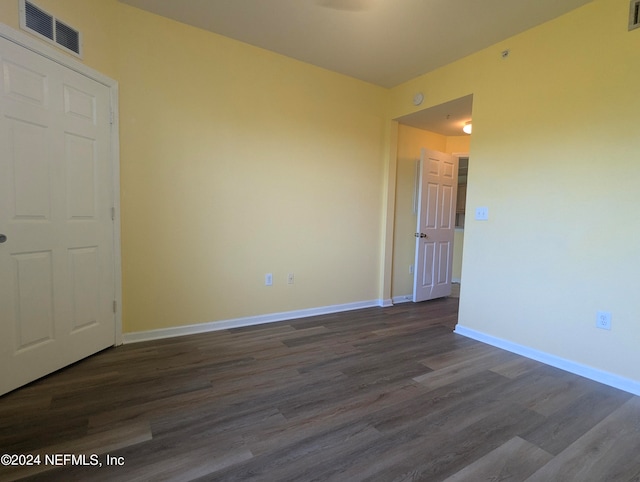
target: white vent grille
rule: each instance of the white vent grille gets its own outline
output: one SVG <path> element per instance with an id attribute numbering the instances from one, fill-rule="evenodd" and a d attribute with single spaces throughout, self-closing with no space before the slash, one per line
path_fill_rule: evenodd
<path id="1" fill-rule="evenodd" d="M 29 2 L 25 2 L 25 19 L 26 27 L 52 40 L 54 39 L 53 17 Z"/>
<path id="2" fill-rule="evenodd" d="M 79 42 L 79 32 L 75 30 L 67 25 L 57 20 L 55 21 L 56 27 L 56 42 L 62 46 L 74 52 L 79 54 L 80 47 Z"/>
<path id="3" fill-rule="evenodd" d="M 629 31 L 640 27 L 640 0 L 632 0 L 630 4 L 629 22 L 628 27 Z"/>
<path id="4" fill-rule="evenodd" d="M 54 44 L 69 52 L 81 57 L 81 36 L 79 31 L 62 22 L 30 1 L 28 0 L 20 0 L 20 23 L 22 28 L 49 42 Z"/>

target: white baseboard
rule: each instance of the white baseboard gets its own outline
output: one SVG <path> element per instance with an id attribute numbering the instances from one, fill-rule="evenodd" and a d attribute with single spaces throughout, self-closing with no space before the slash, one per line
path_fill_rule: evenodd
<path id="1" fill-rule="evenodd" d="M 351 303 L 299 310 L 218 321 L 144 331 L 128 333 L 123 334 L 123 343 L 125 344 L 195 334 L 263 324 L 294 319 L 374 307 L 381 307 L 392 306 L 391 300 L 378 299 L 369 301 Z"/>
<path id="2" fill-rule="evenodd" d="M 640 382 L 629 379 L 566 359 L 540 351 L 477 331 L 458 324 L 457 324 L 454 332 L 461 335 L 517 354 L 595 381 L 636 395 L 640 395 Z"/>
<path id="3" fill-rule="evenodd" d="M 460 284 L 461 282 L 461 278 L 452 278 L 452 283 L 455 283 Z"/>
<path id="4" fill-rule="evenodd" d="M 413 298 L 413 297 L 412 293 L 408 295 L 402 295 L 393 297 L 393 304 L 397 304 L 409 302 L 412 302 Z"/>

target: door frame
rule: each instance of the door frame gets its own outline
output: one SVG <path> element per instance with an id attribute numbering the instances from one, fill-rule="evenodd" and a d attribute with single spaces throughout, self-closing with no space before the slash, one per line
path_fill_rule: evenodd
<path id="1" fill-rule="evenodd" d="M 458 176 L 459 174 L 459 165 L 460 159 L 466 158 L 468 161 L 470 157 L 468 150 L 467 152 L 455 152 L 451 154 L 458 159 Z M 461 255 L 460 262 L 462 267 L 462 258 L 464 255 L 464 233 L 463 234 L 463 240 L 462 245 L 460 249 L 460 257 Z M 460 285 L 462 284 L 462 275 L 456 283 Z M 466 200 L 465 198 L 465 217 L 466 215 Z M 467 175 L 467 184 L 468 182 L 468 173 Z M 465 226 L 466 224 L 466 216 L 465 218 Z M 454 230 L 459 228 L 455 227 Z M 463 232 L 465 228 L 462 228 Z M 453 276 L 452 278 L 452 284 L 453 282 Z M 455 238 L 455 233 L 454 236 Z"/>
<path id="2" fill-rule="evenodd" d="M 118 82 L 85 65 L 50 46 L 22 32 L 0 23 L 0 37 L 55 62 L 64 67 L 76 72 L 109 88 L 110 96 L 111 125 L 110 134 L 110 161 L 113 173 L 111 181 L 113 192 L 113 223 L 114 235 L 113 244 L 114 266 L 114 295 L 116 304 L 115 309 L 115 345 L 122 345 L 122 273 L 121 250 L 120 203 L 120 177 L 118 103 Z"/>

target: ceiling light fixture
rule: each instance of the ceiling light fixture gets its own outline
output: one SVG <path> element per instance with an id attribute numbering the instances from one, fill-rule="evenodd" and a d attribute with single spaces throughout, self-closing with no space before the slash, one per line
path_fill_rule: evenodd
<path id="1" fill-rule="evenodd" d="M 470 121 L 466 122 L 462 129 L 466 134 L 471 134 L 472 132 L 472 122 Z"/>

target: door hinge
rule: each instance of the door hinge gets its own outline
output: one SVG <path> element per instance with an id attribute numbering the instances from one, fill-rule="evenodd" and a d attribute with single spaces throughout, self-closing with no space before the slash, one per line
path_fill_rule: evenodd
<path id="1" fill-rule="evenodd" d="M 112 207 L 111 210 L 111 216 L 113 222 L 115 219 L 115 207 Z"/>
<path id="2" fill-rule="evenodd" d="M 117 313 L 117 302 L 115 299 L 113 302 L 113 313 Z"/>
<path id="3" fill-rule="evenodd" d="M 110 124 L 113 125 L 114 121 L 114 113 L 112 109 L 110 112 Z"/>

